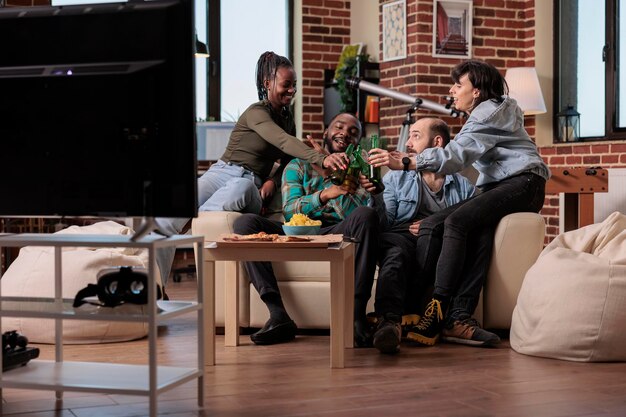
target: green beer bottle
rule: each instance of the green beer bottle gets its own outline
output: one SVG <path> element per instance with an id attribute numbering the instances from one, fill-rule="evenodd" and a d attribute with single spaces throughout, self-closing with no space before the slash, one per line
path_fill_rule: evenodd
<path id="1" fill-rule="evenodd" d="M 330 177 L 331 182 L 335 185 L 342 185 L 345 179 L 347 169 L 338 169 L 334 171 L 333 171 Z M 345 152 L 349 159 L 351 157 L 353 150 L 353 145 L 349 144 Z"/>
<path id="2" fill-rule="evenodd" d="M 363 174 L 369 177 L 370 181 L 376 188 L 378 192 L 382 192 L 385 188 L 383 182 L 382 183 L 381 168 L 379 167 L 375 167 L 369 164 L 369 172 Z M 372 133 L 371 138 L 371 144 L 370 149 L 381 148 L 381 144 L 378 135 Z"/>

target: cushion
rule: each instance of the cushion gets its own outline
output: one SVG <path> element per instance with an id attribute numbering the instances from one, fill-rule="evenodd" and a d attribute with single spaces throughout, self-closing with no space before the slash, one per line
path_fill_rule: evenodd
<path id="1" fill-rule="evenodd" d="M 106 268 L 118 266 L 148 266 L 148 255 L 146 250 L 134 248 L 110 248 L 64 247 L 62 251 L 62 297 L 73 299 L 77 292 L 91 283 L 96 283 L 98 272 Z M 24 247 L 2 277 L 2 296 L 35 297 L 54 297 L 54 247 Z M 70 344 L 113 342 L 132 340 L 146 336 L 148 330 L 147 323 L 125 322 L 63 320 L 63 342 Z M 2 317 L 2 331 L 15 330 L 25 335 L 32 343 L 54 343 L 54 320 L 13 317 Z M 117 234 L 128 235 L 133 233 L 132 229 L 112 221 L 106 221 L 83 227 L 73 226 L 56 233 L 65 234 Z M 147 311 L 147 306 L 129 304 L 114 307 L 116 313 L 128 312 L 138 314 Z M 95 313 L 99 310 L 111 311 L 110 307 L 97 307 L 86 304 L 76 309 L 76 312 Z M 155 275 L 160 282 L 160 273 Z"/>
<path id="2" fill-rule="evenodd" d="M 559 235 L 542 252 L 537 261 L 526 274 L 513 314 L 510 337 L 511 347 L 518 353 L 574 361 L 626 361 L 626 273 L 626 216 L 616 211 L 603 222 Z"/>

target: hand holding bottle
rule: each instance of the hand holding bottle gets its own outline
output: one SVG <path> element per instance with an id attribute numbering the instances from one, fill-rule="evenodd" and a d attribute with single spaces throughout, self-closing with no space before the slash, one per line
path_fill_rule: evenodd
<path id="1" fill-rule="evenodd" d="M 357 190 L 353 188 L 351 193 L 348 187 L 341 185 L 333 185 L 323 190 L 320 194 L 320 200 L 322 204 L 326 204 L 329 201 L 337 198 L 343 195 L 349 194 L 353 194 Z"/>
<path id="2" fill-rule="evenodd" d="M 359 177 L 359 182 L 361 187 L 367 191 L 369 193 L 373 195 L 381 193 L 384 189 L 384 186 L 381 181 L 380 185 L 373 183 L 371 178 L 369 178 L 362 174 Z"/>

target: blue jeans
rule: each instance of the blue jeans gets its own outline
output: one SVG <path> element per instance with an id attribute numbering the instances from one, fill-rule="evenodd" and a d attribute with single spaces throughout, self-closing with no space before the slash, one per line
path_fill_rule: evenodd
<path id="1" fill-rule="evenodd" d="M 482 193 L 430 216 L 423 220 L 420 226 L 417 239 L 416 251 L 419 273 L 426 276 L 435 274 L 434 292 L 440 296 L 451 297 L 457 295 L 462 280 L 484 281 L 491 256 L 491 245 L 497 224 L 504 216 L 517 212 L 539 212 L 543 206 L 545 194 L 545 179 L 532 173 L 525 173 L 482 187 Z M 479 286 L 469 285 L 474 290 L 467 294 L 458 294 L 469 298 L 468 307 L 473 309 L 479 294 Z M 468 275 L 467 268 L 473 271 Z"/>
<path id="2" fill-rule="evenodd" d="M 240 166 L 225 162 L 221 160 L 211 166 L 209 170 L 198 179 L 198 193 L 199 211 L 233 211 L 259 214 L 261 212 L 262 202 L 259 191 L 262 184 L 262 179 L 252 172 Z M 159 233 L 169 236 L 181 233 L 184 227 L 191 220 L 187 218 L 156 218 Z M 156 259 L 161 275 L 163 286 L 167 282 L 175 254 L 175 248 L 164 248 L 157 250 Z"/>

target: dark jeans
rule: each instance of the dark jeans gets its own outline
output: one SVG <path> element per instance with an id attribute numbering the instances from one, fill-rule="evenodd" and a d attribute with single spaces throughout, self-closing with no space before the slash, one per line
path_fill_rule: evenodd
<path id="1" fill-rule="evenodd" d="M 399 316 L 403 314 L 421 313 L 421 305 L 418 301 L 418 295 L 424 292 L 419 286 L 418 276 L 415 274 L 416 266 L 414 253 L 416 237 L 406 230 L 390 231 L 381 233 L 379 244 L 379 266 L 376 290 L 375 309 L 377 316 L 383 316 L 387 313 L 392 313 Z"/>
<path id="2" fill-rule="evenodd" d="M 362 206 L 357 208 L 340 223 L 324 227 L 320 230 L 320 234 L 341 234 L 353 238 L 357 241 L 355 249 L 355 300 L 354 311 L 355 319 L 364 319 L 373 284 L 376 265 L 376 254 L 378 249 L 379 221 L 376 212 L 371 208 Z M 261 297 L 268 293 L 280 294 L 279 287 L 270 262 L 245 262 L 244 264 L 251 282 Z M 281 223 L 253 214 L 243 214 L 234 222 L 234 232 L 240 234 L 248 234 L 263 231 L 270 234 L 284 234 Z"/>
<path id="3" fill-rule="evenodd" d="M 376 292 L 376 299 L 375 308 L 377 316 L 382 316 L 389 312 L 396 315 L 407 314 L 421 314 L 426 301 L 430 297 L 435 279 L 436 256 L 430 274 L 419 270 L 415 256 L 416 246 L 416 237 L 410 233 L 406 227 L 401 227 L 396 230 L 382 233 L 380 237 L 379 250 L 379 268 Z M 491 253 L 494 233 L 488 227 L 470 238 L 468 258 L 463 270 L 463 279 L 451 302 L 448 317 L 453 321 L 463 316 L 472 315 L 477 305 L 485 280 Z M 429 249 L 436 249 L 440 254 L 442 235 L 432 241 L 438 242 L 437 246 Z"/>
<path id="4" fill-rule="evenodd" d="M 465 291 L 468 307 L 475 306 L 482 285 L 466 285 L 468 280 L 484 281 L 491 255 L 493 237 L 498 223 L 506 215 L 517 212 L 539 212 L 543 206 L 545 194 L 545 179 L 535 174 L 524 173 L 484 187 L 482 193 L 430 216 L 421 222 L 417 239 L 416 252 L 420 274 L 435 276 L 434 292 L 440 296 L 451 297 L 458 291 L 460 297 Z M 471 274 L 464 273 L 469 267 Z"/>

